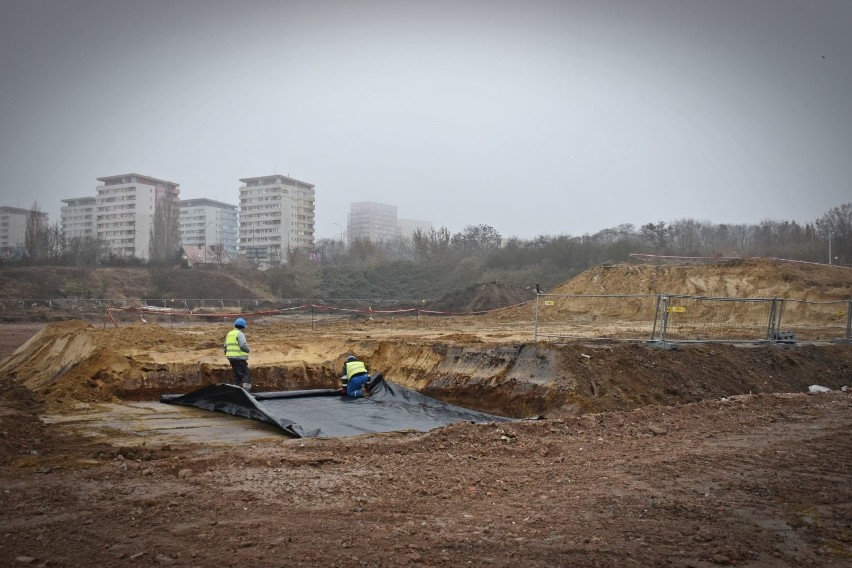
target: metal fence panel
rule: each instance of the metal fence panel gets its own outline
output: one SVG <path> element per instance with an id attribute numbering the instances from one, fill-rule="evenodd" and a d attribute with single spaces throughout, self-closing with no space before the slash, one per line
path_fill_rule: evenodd
<path id="1" fill-rule="evenodd" d="M 794 334 L 796 340 L 810 341 L 850 339 L 850 320 L 852 320 L 852 301 L 828 301 L 822 302 L 794 300 L 783 300 L 782 307 L 779 314 L 777 327 L 779 331 L 788 331 Z"/>
<path id="2" fill-rule="evenodd" d="M 770 336 L 773 311 L 773 298 L 751 298 L 751 299 L 666 295 L 660 306 L 661 332 L 655 339 L 666 341 L 710 341 L 721 340 L 743 342 L 755 342 L 766 341 Z"/>
<path id="3" fill-rule="evenodd" d="M 555 340 L 576 338 L 595 339 L 646 340 L 652 336 L 657 299 L 657 295 L 584 295 L 540 294 L 537 299 L 534 339 Z"/>

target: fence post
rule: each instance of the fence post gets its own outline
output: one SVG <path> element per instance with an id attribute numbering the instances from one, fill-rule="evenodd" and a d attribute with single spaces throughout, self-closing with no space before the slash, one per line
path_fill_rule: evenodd
<path id="1" fill-rule="evenodd" d="M 662 295 L 658 293 L 655 307 L 654 318 L 652 328 L 652 335 L 649 341 L 654 341 L 656 336 L 656 332 L 657 324 L 659 317 L 660 304 Z"/>
<path id="2" fill-rule="evenodd" d="M 537 291 L 536 294 L 535 311 L 534 334 L 534 342 L 537 342 L 537 338 L 539 323 L 539 300 L 541 293 Z"/>
<path id="3" fill-rule="evenodd" d="M 657 299 L 652 330 L 651 339 L 645 344 L 652 347 L 657 347 L 665 349 L 676 349 L 676 346 L 668 344 L 666 341 L 668 318 L 668 308 L 670 299 L 668 295 L 662 293 L 657 295 Z M 659 332 L 659 340 L 655 339 L 657 336 L 657 326 L 658 322 L 660 323 Z"/>
<path id="4" fill-rule="evenodd" d="M 777 302 L 778 298 L 772 298 L 771 303 L 770 312 L 768 325 L 766 339 L 767 341 L 771 341 L 775 338 L 776 324 Z"/>
<path id="5" fill-rule="evenodd" d="M 852 342 L 852 300 L 849 300 L 848 303 L 847 314 L 846 337 L 846 342 Z"/>

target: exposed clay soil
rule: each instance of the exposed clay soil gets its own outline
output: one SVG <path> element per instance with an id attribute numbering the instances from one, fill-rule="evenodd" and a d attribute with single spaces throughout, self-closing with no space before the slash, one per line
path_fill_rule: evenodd
<path id="1" fill-rule="evenodd" d="M 847 566 L 852 564 L 852 399 L 842 387 L 852 386 L 852 347 L 845 345 L 691 345 L 670 351 L 633 343 L 588 342 L 530 343 L 527 331 L 497 325 L 495 319 L 469 317 L 308 322 L 252 320 L 248 332 L 257 391 L 333 386 L 343 356 L 353 350 L 388 378 L 449 402 L 529 420 L 497 425 L 458 424 L 426 433 L 405 432 L 340 439 L 290 439 L 265 432 L 252 439 L 199 440 L 142 428 L 120 432 L 117 424 L 95 424 L 99 408 L 132 408 L 133 401 L 154 401 L 163 392 L 185 392 L 229 378 L 220 348 L 228 324 L 166 326 L 138 323 L 116 327 L 69 321 L 0 335 L 5 353 L 17 348 L 0 366 L 0 564 L 44 566 L 340 566 L 458 565 L 539 566 Z M 239 430 L 246 421 L 225 416 L 228 427 Z M 810 385 L 829 387 L 831 393 L 807 394 Z M 213 414 L 186 408 L 187 416 Z"/>

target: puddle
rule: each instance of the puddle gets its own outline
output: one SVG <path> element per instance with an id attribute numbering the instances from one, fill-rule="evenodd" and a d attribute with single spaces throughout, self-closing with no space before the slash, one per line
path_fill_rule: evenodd
<path id="1" fill-rule="evenodd" d="M 288 440 L 278 429 L 270 425 L 243 418 L 186 407 L 163 404 L 159 402 L 130 402 L 118 404 L 114 403 L 92 404 L 88 410 L 70 415 L 46 415 L 41 418 L 47 424 L 63 425 L 87 437 L 99 438 L 114 445 L 163 445 L 175 443 L 195 443 L 221 445 L 232 445 L 275 440 L 282 442 Z"/>

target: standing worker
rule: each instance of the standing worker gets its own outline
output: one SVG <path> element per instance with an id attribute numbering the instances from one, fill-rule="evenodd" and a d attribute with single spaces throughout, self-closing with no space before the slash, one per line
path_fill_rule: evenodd
<path id="1" fill-rule="evenodd" d="M 251 391 L 251 377 L 247 361 L 249 353 L 249 349 L 244 331 L 246 327 L 246 320 L 242 318 L 237 318 L 234 323 L 235 328 L 227 334 L 224 346 L 225 355 L 228 359 L 232 367 L 233 373 L 232 385 L 240 386 L 247 391 Z"/>
<path id="2" fill-rule="evenodd" d="M 340 389 L 341 393 L 354 398 L 364 397 L 369 396 L 372 386 L 369 382 L 370 378 L 365 364 L 357 359 L 354 355 L 349 355 L 344 362 L 341 380 L 346 385 Z"/>

